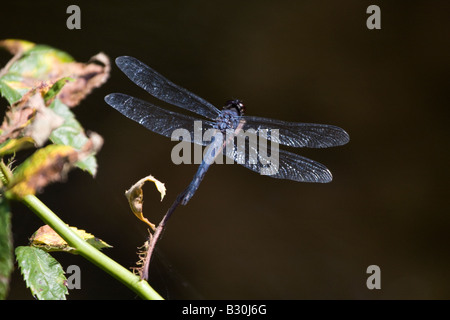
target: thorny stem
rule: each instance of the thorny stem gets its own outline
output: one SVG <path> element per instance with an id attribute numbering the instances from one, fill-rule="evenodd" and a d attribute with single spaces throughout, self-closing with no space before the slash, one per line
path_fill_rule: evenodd
<path id="1" fill-rule="evenodd" d="M 148 271 L 150 263 L 156 244 L 160 237 L 166 225 L 172 214 L 181 202 L 184 196 L 185 192 L 182 192 L 176 199 L 172 205 L 166 213 L 153 234 L 150 234 L 149 239 L 149 245 L 142 269 L 141 279 L 148 280 Z"/>
<path id="2" fill-rule="evenodd" d="M 157 243 L 168 221 L 173 213 L 180 203 L 182 203 L 190 186 L 181 193 L 180 193 L 172 205 L 166 213 L 153 234 L 150 234 L 149 239 L 149 244 L 147 252 L 142 269 L 141 275 L 141 279 L 148 280 L 148 271 L 152 256 Z M 241 120 L 235 130 L 234 135 L 229 138 L 229 139 L 224 141 L 222 145 L 216 153 L 217 157 L 225 147 L 230 140 L 241 131 L 245 122 L 244 120 Z"/>

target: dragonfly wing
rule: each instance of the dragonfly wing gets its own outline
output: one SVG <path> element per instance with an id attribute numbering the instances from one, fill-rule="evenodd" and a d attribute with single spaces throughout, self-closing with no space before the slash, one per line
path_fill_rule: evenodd
<path id="1" fill-rule="evenodd" d="M 247 145 L 243 151 L 239 151 L 237 144 L 225 150 L 227 156 L 236 162 L 251 170 L 261 174 L 280 179 L 286 179 L 301 182 L 328 183 L 332 181 L 332 174 L 325 166 L 315 161 L 281 149 L 275 150 L 271 150 L 271 155 L 269 156 L 258 153 L 256 145 Z"/>
<path id="2" fill-rule="evenodd" d="M 213 120 L 219 115 L 220 111 L 210 103 L 185 89 L 173 83 L 137 59 L 129 56 L 121 56 L 115 60 L 118 67 L 136 84 L 145 90 L 153 96 L 163 101 L 198 114 Z"/>
<path id="3" fill-rule="evenodd" d="M 244 116 L 243 118 L 246 122 L 243 128 L 244 132 L 252 128 L 260 136 L 262 131 L 269 129 L 271 134 L 266 138 L 270 140 L 287 146 L 296 147 L 323 148 L 343 145 L 349 142 L 349 136 L 346 131 L 339 127 L 330 125 L 309 123 L 302 123 L 286 122 L 274 119 L 264 118 L 260 117 Z M 278 138 L 273 132 L 274 128 L 278 130 Z"/>
<path id="4" fill-rule="evenodd" d="M 213 127 L 213 123 L 209 121 L 202 121 L 196 118 L 187 115 L 181 114 L 164 109 L 142 100 L 120 93 L 112 93 L 105 97 L 105 102 L 130 119 L 137 122 L 146 128 L 154 132 L 162 135 L 171 138 L 175 129 L 185 129 L 185 132 L 190 135 L 191 142 L 202 145 L 208 145 L 209 141 L 203 142 L 202 138 L 205 131 Z"/>

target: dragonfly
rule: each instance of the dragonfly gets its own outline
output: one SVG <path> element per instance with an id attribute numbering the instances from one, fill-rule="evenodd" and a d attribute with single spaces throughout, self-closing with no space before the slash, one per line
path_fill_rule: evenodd
<path id="1" fill-rule="evenodd" d="M 195 193 L 213 161 L 221 151 L 236 162 L 253 171 L 260 173 L 268 165 L 259 158 L 261 151 L 257 146 L 247 144 L 247 148 L 240 148 L 235 144 L 230 147 L 226 144 L 229 131 L 236 135 L 240 132 L 252 132 L 256 134 L 266 133 L 263 137 L 275 145 L 281 144 L 290 147 L 325 148 L 343 145 L 349 142 L 349 136 L 345 130 L 336 126 L 324 124 L 290 122 L 261 117 L 244 115 L 245 107 L 241 100 L 228 100 L 221 110 L 202 98 L 182 87 L 175 84 L 136 58 L 128 56 L 119 56 L 115 61 L 120 70 L 133 82 L 154 97 L 169 104 L 186 110 L 196 115 L 189 115 L 168 110 L 146 101 L 121 93 L 111 93 L 105 97 L 105 102 L 128 118 L 138 123 L 151 131 L 170 138 L 175 130 L 183 128 L 192 136 L 190 141 L 206 147 L 203 159 L 192 181 L 182 194 L 181 203 L 185 206 Z M 276 170 L 268 176 L 275 178 L 302 182 L 327 183 L 332 180 L 332 174 L 323 164 L 283 149 L 279 149 Z M 201 131 L 215 130 L 216 134 L 208 141 L 195 138 L 195 124 L 201 121 Z M 268 130 L 277 134 L 266 134 Z"/>

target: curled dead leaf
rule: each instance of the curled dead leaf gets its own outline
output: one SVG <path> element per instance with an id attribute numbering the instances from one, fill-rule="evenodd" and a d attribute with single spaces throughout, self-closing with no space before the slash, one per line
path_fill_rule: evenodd
<path id="1" fill-rule="evenodd" d="M 154 182 L 157 189 L 161 195 L 161 202 L 166 194 L 166 189 L 164 184 L 155 178 L 151 175 L 141 179 L 133 185 L 130 189 L 125 192 L 125 195 L 128 200 L 131 210 L 135 214 L 137 218 L 146 223 L 154 231 L 156 226 L 147 219 L 143 215 L 143 193 L 142 186 L 148 181 Z"/>

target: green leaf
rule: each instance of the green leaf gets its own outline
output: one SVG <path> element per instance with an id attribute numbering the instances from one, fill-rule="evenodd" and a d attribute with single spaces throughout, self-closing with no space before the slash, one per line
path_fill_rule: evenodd
<path id="1" fill-rule="evenodd" d="M 23 97 L 29 90 L 37 90 L 43 94 L 46 110 L 50 109 L 65 119 L 63 125 L 52 131 L 50 139 L 53 143 L 70 146 L 79 151 L 85 150 L 92 141 L 86 134 L 83 128 L 69 108 L 75 106 L 95 88 L 100 86 L 108 78 L 110 67 L 109 60 L 105 54 L 99 54 L 93 57 L 91 61 L 85 64 L 77 62 L 68 54 L 64 52 L 46 45 L 38 45 L 23 40 L 9 39 L 0 42 L 0 46 L 5 48 L 15 55 L 0 78 L 0 92 L 12 105 Z M 99 149 L 81 158 L 75 165 L 95 177 L 97 169 L 97 162 L 95 154 Z M 5 146 L 1 145 L 1 152 L 5 154 L 17 151 L 16 147 L 26 147 L 30 144 L 23 144 L 24 141 L 16 141 Z M 16 138 L 20 137 L 13 126 L 8 126 L 14 134 L 10 138 Z M 37 147 L 41 146 L 40 140 L 34 139 Z M 22 113 L 18 113 L 16 121 L 23 119 L 19 117 Z M 27 130 L 32 121 L 25 126 L 23 130 Z M 31 132 L 42 132 L 42 129 Z M 66 84 L 70 78 L 71 83 Z M 6 134 L 11 134 L 6 129 Z M 49 135 L 44 135 L 46 140 Z M 52 87 L 47 91 L 49 85 Z"/>
<path id="2" fill-rule="evenodd" d="M 22 77 L 15 75 L 7 74 L 0 78 L 0 93 L 11 105 L 15 102 L 19 100 L 29 89 L 28 87 L 24 87 L 21 82 Z"/>
<path id="3" fill-rule="evenodd" d="M 0 198 L 0 298 L 1 300 L 5 299 L 9 288 L 9 281 L 10 275 L 13 269 L 13 247 L 12 243 L 11 220 L 11 215 L 7 201 L 3 198 Z"/>
<path id="4" fill-rule="evenodd" d="M 19 151 L 20 150 L 34 146 L 34 140 L 30 137 L 20 137 L 22 138 L 14 139 L 9 139 L 4 142 L 4 143 L 0 144 L 0 157 L 2 157 L 5 155 L 9 154 L 13 154 Z"/>
<path id="5" fill-rule="evenodd" d="M 21 75 L 28 78 L 41 79 L 47 79 L 48 75 L 51 74 L 54 67 L 64 63 L 73 62 L 74 60 L 71 56 L 64 52 L 46 45 L 35 45 L 34 47 L 24 53 L 22 57 L 12 65 L 8 72 L 9 73 Z"/>
<path id="6" fill-rule="evenodd" d="M 5 41 L 0 41 L 1 45 L 8 48 L 12 51 L 22 51 L 20 58 L 15 61 L 11 65 L 7 71 L 0 79 L 0 93 L 12 104 L 17 101 L 27 92 L 42 81 L 48 80 L 50 75 L 55 74 L 54 69 L 66 63 L 75 61 L 71 56 L 64 52 L 45 45 L 36 45 L 29 42 L 18 40 L 7 40 Z M 17 50 L 10 49 L 16 47 Z"/>
<path id="7" fill-rule="evenodd" d="M 67 145 L 72 147 L 77 150 L 81 150 L 89 140 L 85 133 L 84 129 L 76 119 L 69 107 L 62 103 L 59 99 L 55 99 L 55 101 L 48 107 L 53 110 L 58 115 L 65 119 L 62 126 L 54 130 L 50 136 L 50 140 L 55 144 Z M 94 155 L 91 155 L 77 162 L 76 166 L 83 170 L 88 171 L 93 176 L 95 176 L 97 169 L 97 162 Z"/>
<path id="8" fill-rule="evenodd" d="M 40 300 L 65 300 L 68 293 L 68 289 L 65 285 L 66 278 L 62 266 L 52 257 L 46 252 L 36 247 L 18 246 L 15 251 L 18 264 L 27 286 L 35 297 Z"/>
<path id="9" fill-rule="evenodd" d="M 56 96 L 61 90 L 68 81 L 75 81 L 71 78 L 69 77 L 65 77 L 56 81 L 44 96 L 44 101 L 45 101 L 47 105 L 49 100 L 56 98 Z"/>
<path id="10" fill-rule="evenodd" d="M 78 158 L 77 152 L 71 146 L 52 144 L 40 149 L 35 152 L 14 170 L 13 178 L 10 182 L 5 193 L 7 198 L 19 199 L 31 194 L 35 194 L 36 192 L 41 190 L 47 185 L 53 182 L 63 180 L 66 176 L 68 171 Z"/>

